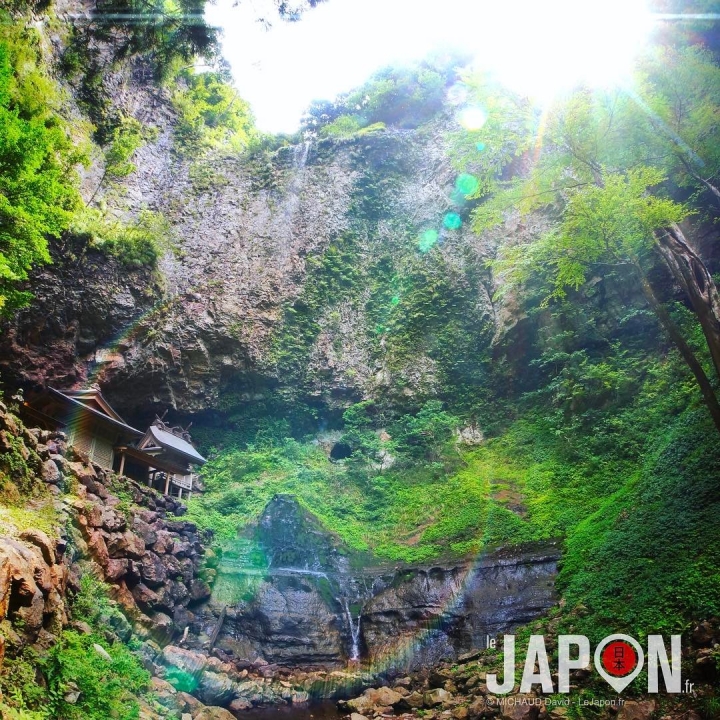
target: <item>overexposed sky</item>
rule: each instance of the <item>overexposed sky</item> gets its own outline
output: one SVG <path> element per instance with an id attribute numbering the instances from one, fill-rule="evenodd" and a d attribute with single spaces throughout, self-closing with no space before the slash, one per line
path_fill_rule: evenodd
<path id="1" fill-rule="evenodd" d="M 517 89 L 542 99 L 556 90 L 581 79 L 595 83 L 614 82 L 626 74 L 634 54 L 645 39 L 652 25 L 643 0 L 404 0 L 330 0 L 305 13 L 299 22 L 274 21 L 269 29 L 256 20 L 260 17 L 273 17 L 273 3 L 268 0 L 244 0 L 235 8 L 232 0 L 219 0 L 207 10 L 208 21 L 224 30 L 223 51 L 232 68 L 234 80 L 242 97 L 251 103 L 259 129 L 268 132 L 294 132 L 305 109 L 313 99 L 329 99 L 364 82 L 375 71 L 387 65 L 420 59 L 435 49 L 454 48 L 471 52 L 479 66 L 488 68 Z"/>

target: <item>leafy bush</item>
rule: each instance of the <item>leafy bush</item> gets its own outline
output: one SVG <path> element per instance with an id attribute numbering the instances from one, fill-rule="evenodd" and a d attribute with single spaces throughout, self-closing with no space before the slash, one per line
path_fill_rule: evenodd
<path id="1" fill-rule="evenodd" d="M 113 131 L 111 143 L 105 153 L 105 166 L 104 177 L 115 179 L 123 178 L 135 171 L 136 167 L 132 160 L 134 154 L 142 145 L 156 137 L 157 133 L 155 129 L 151 130 L 143 127 L 139 121 L 134 118 L 123 116 Z"/>
<path id="2" fill-rule="evenodd" d="M 113 630 L 125 640 L 129 634 L 129 624 L 115 602 L 110 599 L 107 585 L 103 582 L 92 572 L 88 570 L 81 575 L 79 592 L 72 599 L 72 614 L 74 619 L 85 621 L 98 633 L 108 630 Z"/>
<path id="3" fill-rule="evenodd" d="M 415 128 L 426 122 L 442 109 L 446 89 L 455 78 L 457 68 L 465 63 L 466 59 L 458 56 L 448 58 L 427 60 L 400 68 L 396 67 L 386 68 L 378 72 L 364 85 L 339 97 L 333 102 L 322 101 L 312 103 L 304 119 L 305 129 L 318 131 L 322 137 L 350 138 L 363 128 L 381 129 L 385 125 L 404 128 Z"/>
<path id="4" fill-rule="evenodd" d="M 150 675 L 124 645 L 116 644 L 104 648 L 111 658 L 110 662 L 93 648 L 94 644 L 104 645 L 98 636 L 80 634 L 72 630 L 65 630 L 59 641 L 40 663 L 48 684 L 48 693 L 46 709 L 50 717 L 61 717 L 70 720 L 106 720 L 111 717 L 120 720 L 136 720 L 139 716 L 139 705 L 134 694 L 142 691 L 147 686 Z M 75 686 L 80 693 L 76 703 L 70 703 L 65 698 L 69 690 Z"/>
<path id="5" fill-rule="evenodd" d="M 237 90 L 218 73 L 214 72 L 195 74 L 184 72 L 173 95 L 173 102 L 179 116 L 175 131 L 175 147 L 180 153 L 190 156 L 196 156 L 206 150 L 224 146 L 237 151 L 247 148 L 255 133 L 254 122 L 249 105 L 237 95 Z"/>
<path id="6" fill-rule="evenodd" d="M 193 62 L 197 56 L 213 58 L 218 52 L 218 34 L 216 29 L 207 25 L 204 18 L 205 0 L 178 0 L 171 4 L 161 0 L 110 0 L 99 5 L 96 11 L 98 27 L 92 28 L 97 35 L 113 37 L 116 57 L 144 56 L 151 62 L 155 78 L 159 80 L 167 79 L 182 64 L 186 65 Z"/>
<path id="7" fill-rule="evenodd" d="M 80 589 L 71 602 L 73 619 L 86 621 L 94 632 L 85 635 L 70 629 L 64 630 L 56 643 L 46 652 L 40 653 L 28 646 L 21 648 L 10 647 L 0 672 L 0 687 L 5 705 L 0 705 L 4 717 L 26 720 L 52 720 L 59 717 L 68 720 L 106 720 L 111 717 L 120 720 L 136 720 L 139 716 L 139 704 L 137 698 L 147 687 L 150 677 L 139 661 L 122 642 L 108 643 L 105 637 L 107 630 L 130 626 L 109 598 L 107 586 L 90 572 L 81 576 Z M 109 660 L 95 648 L 101 646 L 109 656 Z"/>
<path id="8" fill-rule="evenodd" d="M 108 218 L 100 209 L 87 208 L 76 217 L 71 228 L 75 234 L 83 238 L 93 247 L 117 258 L 128 268 L 155 267 L 160 257 L 169 252 L 178 253 L 177 247 L 174 243 L 174 233 L 168 220 L 160 213 L 143 209 L 134 223 L 128 224 Z"/>
<path id="9" fill-rule="evenodd" d="M 559 581 L 569 603 L 583 603 L 591 613 L 581 624 L 591 635 L 600 636 L 612 626 L 616 632 L 625 629 L 638 638 L 652 632 L 676 632 L 684 630 L 692 618 L 713 616 L 720 612 L 720 527 L 716 521 L 720 501 L 717 490 L 717 479 L 720 475 L 720 457 L 711 426 L 702 410 L 685 412 L 658 440 L 658 452 L 648 456 L 641 474 L 605 500 L 597 511 L 580 524 L 568 539 L 567 551 Z"/>
<path id="10" fill-rule="evenodd" d="M 431 400 L 426 403 L 416 415 L 404 415 L 392 425 L 391 434 L 395 441 L 396 449 L 410 458 L 437 461 L 446 443 L 450 440 L 459 424 L 459 419 L 443 410 L 443 403 L 437 400 Z"/>

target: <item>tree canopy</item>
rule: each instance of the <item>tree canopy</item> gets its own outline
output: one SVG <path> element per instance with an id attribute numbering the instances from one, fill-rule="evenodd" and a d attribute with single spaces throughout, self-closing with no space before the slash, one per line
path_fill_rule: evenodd
<path id="1" fill-rule="evenodd" d="M 579 88 L 558 100 L 542 115 L 525 100 L 476 81 L 473 87 L 476 99 L 488 107 L 488 123 L 459 142 L 461 157 L 470 158 L 468 147 L 485 149 L 470 165 L 479 178 L 474 196 L 482 201 L 474 211 L 474 227 L 479 231 L 500 223 L 510 210 L 524 214 L 540 210 L 556 219 L 552 229 L 524 246 L 509 244 L 500 249 L 495 266 L 502 292 L 527 281 L 532 275 L 545 277 L 548 300 L 564 297 L 568 286 L 578 290 L 590 273 L 604 275 L 621 264 L 630 268 L 658 319 L 688 364 L 720 430 L 720 406 L 702 365 L 658 299 L 647 275 L 656 260 L 662 259 L 688 298 L 706 338 L 717 376 L 720 380 L 720 301 L 715 283 L 688 233 L 693 229 L 692 218 L 716 219 L 720 210 L 720 192 L 717 187 L 720 159 L 716 117 L 720 114 L 720 69 L 710 52 L 699 46 L 652 47 L 640 62 L 633 88 L 606 90 Z"/>

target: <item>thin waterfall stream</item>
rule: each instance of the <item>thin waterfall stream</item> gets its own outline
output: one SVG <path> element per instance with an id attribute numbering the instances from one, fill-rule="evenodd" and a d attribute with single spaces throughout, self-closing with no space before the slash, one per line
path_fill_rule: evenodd
<path id="1" fill-rule="evenodd" d="M 356 624 L 353 620 L 352 614 L 349 603 L 346 598 L 342 598 L 342 602 L 348 622 L 351 638 L 351 645 L 350 660 L 358 660 L 360 657 L 360 643 L 361 621 L 361 612 L 358 612 L 357 620 Z"/>

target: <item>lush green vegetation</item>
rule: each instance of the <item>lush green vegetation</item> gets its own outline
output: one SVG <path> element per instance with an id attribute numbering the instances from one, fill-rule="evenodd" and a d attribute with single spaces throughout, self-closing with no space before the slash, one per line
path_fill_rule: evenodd
<path id="1" fill-rule="evenodd" d="M 461 57 L 442 57 L 429 59 L 401 68 L 387 68 L 378 72 L 364 85 L 331 101 L 320 101 L 312 103 L 304 119 L 304 125 L 307 130 L 317 131 L 321 137 L 344 139 L 359 137 L 383 129 L 386 125 L 398 128 L 417 128 L 443 110 L 446 90 L 456 77 L 456 69 L 464 64 Z"/>
<path id="2" fill-rule="evenodd" d="M 107 254 L 118 258 L 123 265 L 130 268 L 155 267 L 158 259 L 168 252 L 178 253 L 172 228 L 168 220 L 160 213 L 143 210 L 134 222 L 122 222 L 110 218 L 99 209 L 85 208 L 82 212 L 77 214 L 71 227 L 73 233 L 84 242 L 85 246 L 97 249 Z"/>
<path id="3" fill-rule="evenodd" d="M 245 150 L 255 135 L 254 122 L 248 103 L 240 97 L 228 78 L 217 72 L 210 72 L 197 74 L 186 71 L 176 81 L 173 102 L 178 115 L 178 121 L 175 127 L 175 147 L 178 152 L 191 157 L 196 157 L 208 149 L 225 147 L 237 151 Z"/>
<path id="4" fill-rule="evenodd" d="M 108 642 L 107 636 L 114 631 L 126 640 L 129 635 L 129 624 L 108 597 L 106 586 L 90 574 L 84 574 L 72 607 L 73 619 L 89 624 L 92 632 L 87 634 L 70 629 L 63 630 L 57 642 L 48 651 L 41 653 L 29 646 L 15 647 L 11 640 L 0 676 L 0 688 L 3 693 L 0 709 L 5 717 L 27 720 L 48 720 L 60 717 L 70 720 L 106 720 L 113 717 L 122 720 L 137 720 L 140 710 L 136 695 L 146 688 L 150 675 L 117 635 L 115 642 Z M 17 636 L 11 631 L 4 636 L 11 639 Z M 37 672 L 42 674 L 43 682 L 37 682 Z M 97 651 L 96 646 L 101 647 L 104 652 Z"/>
<path id="5" fill-rule="evenodd" d="M 0 18 L 0 179 L 0 313 L 7 314 L 30 301 L 30 293 L 18 288 L 18 282 L 27 279 L 29 270 L 35 265 L 50 262 L 46 237 L 57 237 L 68 225 L 80 202 L 74 166 L 83 158 L 72 143 L 68 127 L 58 112 L 60 99 L 55 83 L 49 77 L 41 55 L 39 34 L 34 29 L 13 23 L 3 14 Z"/>
<path id="6" fill-rule="evenodd" d="M 635 92 L 580 89 L 556 101 L 546 114 L 542 148 L 524 170 L 505 175 L 500 172 L 531 152 L 538 132 L 538 112 L 524 100 L 505 93 L 493 96 L 487 85 L 480 82 L 474 87 L 478 101 L 494 101 L 493 120 L 460 141 L 475 146 L 460 157 L 471 158 L 479 177 L 473 196 L 483 201 L 472 211 L 476 232 L 501 223 L 509 207 L 525 215 L 543 208 L 559 218 L 550 230 L 528 241 L 500 247 L 494 270 L 502 280 L 499 293 L 514 291 L 535 277 L 548 286 L 546 301 L 564 296 L 569 286 L 577 290 L 592 276 L 613 279 L 622 267 L 639 284 L 646 302 L 692 372 L 716 426 L 720 432 L 720 404 L 703 362 L 706 353 L 698 354 L 664 307 L 648 276 L 659 259 L 682 288 L 704 334 L 716 378 L 720 380 L 720 296 L 710 271 L 694 247 L 699 238 L 687 238 L 679 223 L 694 214 L 714 221 L 720 208 L 718 184 L 717 127 L 709 118 L 717 115 L 720 92 L 720 70 L 711 53 L 697 46 L 655 48 L 640 64 Z M 484 149 L 478 160 L 477 144 Z"/>
<path id="7" fill-rule="evenodd" d="M 397 563 L 482 553 L 496 546 L 562 538 L 565 550 L 558 584 L 569 609 L 556 621 L 597 638 L 610 630 L 644 634 L 686 628 L 691 619 L 720 613 L 719 453 L 709 414 L 720 376 L 720 309 L 712 266 L 703 262 L 684 237 L 718 222 L 720 69 L 708 51 L 681 44 L 654 49 L 642 59 L 636 95 L 581 89 L 560 100 L 543 119 L 543 146 L 537 146 L 541 113 L 528 102 L 479 78 L 466 78 L 465 89 L 488 116 L 481 130 L 445 134 L 460 181 L 447 197 L 447 214 L 430 233 L 398 210 L 398 197 L 415 160 L 409 145 L 447 126 L 447 90 L 456 80 L 456 60 L 385 71 L 335 102 L 313 104 L 303 129 L 315 137 L 315 162 L 341 147 L 354 171 L 349 224 L 320 251 L 307 257 L 305 286 L 285 305 L 263 369 L 278 387 L 263 387 L 261 401 L 240 381 L 224 388 L 215 422 L 199 420 L 193 432 L 213 457 L 203 470 L 206 492 L 190 501 L 188 519 L 213 530 L 224 552 L 240 554 L 253 524 L 275 494 L 289 493 L 348 549 Z M 156 134 L 115 109 L 102 83 L 118 58 L 134 58 L 134 71 L 169 85 L 176 114 L 175 151 L 194 160 L 189 175 L 195 191 L 206 192 L 227 178 L 214 178 L 210 150 L 244 151 L 254 190 L 280 189 L 291 159 L 290 139 L 258 137 L 249 111 L 222 71 L 191 73 L 193 55 L 214 53 L 215 35 L 201 21 L 203 0 L 166 3 L 120 0 L 104 4 L 89 25 L 72 28 L 61 64 L 104 149 L 103 191 L 136 170 L 136 152 Z M 161 214 L 145 210 L 129 224 L 100 209 L 81 209 L 72 167 L 82 158 L 60 113 L 60 96 L 42 61 L 37 34 L 20 24 L 1 23 L 0 28 L 0 163 L 0 312 L 8 312 L 29 300 L 17 287 L 34 265 L 49 261 L 47 240 L 69 230 L 88 248 L 100 249 L 130 267 L 153 266 L 174 244 L 170 224 Z M 134 698 L 148 678 L 121 642 L 109 643 L 101 627 L 125 637 L 125 622 L 90 575 L 74 602 L 74 616 L 91 624 L 91 635 L 66 630 L 46 656 L 13 651 L 0 678 L 7 712 L 26 717 L 138 717 Z M 0 464 L 3 499 L 15 501 L 31 493 L 34 462 L 10 446 Z M 470 219 L 476 235 L 503 225 L 511 212 L 521 216 L 517 238 L 503 241 L 491 262 L 464 234 Z M 96 49 L 131 15 L 137 18 L 109 61 Z M 469 425 L 481 427 L 488 438 L 476 448 L 459 445 L 455 432 Z M 518 321 L 499 330 L 487 289 Z M 541 213 L 548 231 L 525 232 L 522 222 Z M 320 339 L 336 361 L 331 372 L 317 356 Z M 34 665 L 43 669 L 46 687 L 32 682 Z M 331 463 L 327 452 L 336 442 L 344 459 Z M 73 683 L 81 693 L 75 705 L 64 700 Z M 344 360 L 358 347 L 365 355 L 357 365 Z M 6 515 L 18 525 L 28 521 L 14 510 Z M 111 662 L 94 649 L 96 642 L 110 652 Z M 353 384 L 359 371 L 375 378 Z"/>
<path id="8" fill-rule="evenodd" d="M 409 169 L 406 139 L 391 128 L 423 128 L 442 108 L 441 96 L 454 74 L 429 66 L 379 75 L 356 93 L 311 108 L 305 127 L 319 134 L 318 157 L 339 141 L 348 149 L 356 171 L 350 227 L 318 255 L 307 258 L 307 279 L 301 293 L 286 308 L 268 360 L 280 382 L 261 402 L 247 403 L 247 387 L 229 387 L 221 402 L 222 419 L 197 431 L 214 458 L 204 470 L 208 492 L 191 503 L 190 514 L 200 525 L 215 529 L 228 552 L 238 552 L 238 535 L 249 528 L 275 493 L 290 493 L 348 548 L 391 560 L 420 561 L 448 554 L 478 553 L 496 545 L 560 538 L 566 543 L 559 586 L 575 612 L 569 622 L 594 636 L 619 627 L 637 635 L 685 628 L 691 618 L 718 613 L 717 530 L 710 519 L 719 508 L 717 450 L 705 404 L 715 392 L 712 331 L 689 279 L 674 263 L 685 251 L 683 232 L 693 233 L 698 219 L 716 220 L 715 104 L 719 71 L 711 56 L 698 48 L 649 52 L 642 68 L 642 102 L 621 94 L 580 90 L 563 99 L 545 119 L 543 148 L 537 148 L 539 114 L 535 107 L 480 78 L 465 78 L 472 102 L 486 109 L 484 128 L 450 135 L 450 152 L 462 173 L 447 205 L 454 213 L 442 231 L 450 253 L 399 214 L 393 199 Z M 343 365 L 346 333 L 361 333 L 369 367 L 383 367 L 384 379 L 367 400 L 348 397 L 344 415 L 325 385 L 331 374 L 316 360 L 319 340 L 331 348 L 336 368 Z M 519 212 L 521 221 L 543 212 L 546 230 L 503 244 L 489 266 L 453 233 L 470 219 L 478 233 L 504 222 L 509 212 Z M 482 288 L 494 286 L 496 300 L 508 303 L 519 322 L 494 339 L 495 321 L 477 309 L 486 306 Z M 479 448 L 456 444 L 456 428 L 478 424 L 489 437 Z M 328 452 L 338 434 L 318 445 L 317 425 L 338 429 L 341 461 L 329 462 Z M 687 254 L 704 287 L 714 287 L 707 265 Z M 407 381 L 425 362 L 433 367 L 427 383 Z M 677 147 L 676 137 L 688 137 L 696 156 Z M 671 275 L 686 294 L 682 304 L 671 289 Z M 354 366 L 341 377 L 352 387 Z M 693 163 L 702 156 L 704 173 Z"/>
<path id="9" fill-rule="evenodd" d="M 438 555 L 476 553 L 492 546 L 566 537 L 566 551 L 559 583 L 571 605 L 584 604 L 588 614 L 574 621 L 594 636 L 621 626 L 635 634 L 682 629 L 691 617 L 718 613 L 718 527 L 711 519 L 720 507 L 717 485 L 720 458 L 707 417 L 698 409 L 693 380 L 676 356 L 649 360 L 641 350 L 635 354 L 617 349 L 610 357 L 592 359 L 583 351 L 563 355 L 555 349 L 539 361 L 551 377 L 545 387 L 524 397 L 525 413 L 506 432 L 475 449 L 457 448 L 451 434 L 458 421 L 433 400 L 417 412 L 389 422 L 372 403 L 359 403 L 345 412 L 345 433 L 340 440 L 354 451 L 348 460 L 330 464 L 322 447 L 281 437 L 287 425 L 261 431 L 251 447 L 223 452 L 205 467 L 206 494 L 190 503 L 190 517 L 201 526 L 215 529 L 222 544 L 232 553 L 239 528 L 249 527 L 276 493 L 291 493 L 349 548 L 392 560 L 421 561 Z M 395 459 L 390 467 L 381 466 L 386 453 Z M 379 422 L 387 428 L 387 434 L 378 433 Z"/>

